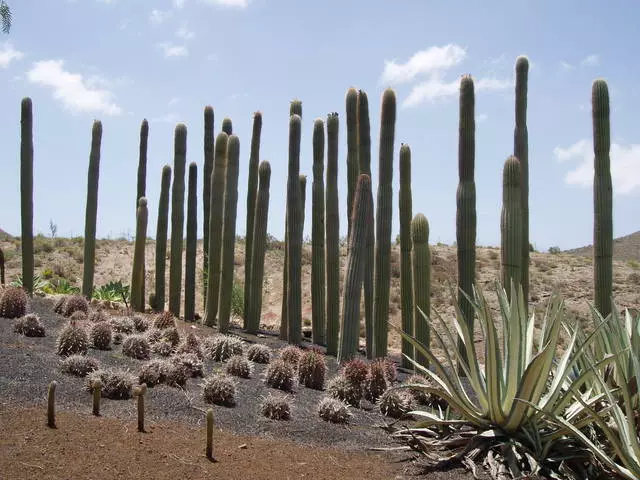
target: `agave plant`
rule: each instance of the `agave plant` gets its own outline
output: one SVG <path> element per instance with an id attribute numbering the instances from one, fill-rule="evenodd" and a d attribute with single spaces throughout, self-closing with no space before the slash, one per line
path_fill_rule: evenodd
<path id="1" fill-rule="evenodd" d="M 33 293 L 37 295 L 43 295 L 47 293 L 51 293 L 51 286 L 49 280 L 43 279 L 40 275 L 36 274 L 33 277 Z M 17 279 L 10 283 L 10 286 L 23 287 L 23 279 L 22 274 L 18 274 Z"/>
<path id="2" fill-rule="evenodd" d="M 80 288 L 71 284 L 68 280 L 63 278 L 59 278 L 59 279 L 51 281 L 52 293 L 61 294 L 73 294 L 80 293 Z"/>
<path id="3" fill-rule="evenodd" d="M 474 289 L 474 299 L 461 292 L 472 305 L 484 337 L 484 365 L 480 364 L 474 344 L 473 335 L 462 315 L 460 308 L 456 305 L 455 334 L 436 311 L 442 333 L 432 327 L 433 337 L 444 353 L 444 359 L 437 359 L 428 347 L 394 324 L 401 336 L 413 344 L 416 353 L 424 355 L 432 365 L 433 371 L 424 367 L 407 357 L 417 370 L 434 381 L 435 385 L 407 384 L 393 388 L 410 388 L 432 394 L 447 402 L 455 416 L 451 419 L 435 411 L 413 411 L 408 413 L 421 419 L 413 427 L 397 429 L 394 434 L 418 446 L 434 464 L 462 462 L 468 465 L 482 457 L 489 462 L 496 476 L 505 469 L 515 478 L 527 473 L 552 475 L 561 470 L 569 470 L 580 476 L 587 475 L 586 468 L 593 468 L 589 451 L 568 426 L 579 430 L 592 422 L 589 410 L 595 411 L 605 394 L 594 392 L 591 385 L 598 373 L 617 358 L 609 353 L 593 363 L 592 369 L 573 376 L 574 367 L 588 349 L 598 329 L 578 343 L 578 330 L 574 328 L 562 355 L 558 355 L 560 335 L 566 322 L 564 316 L 564 302 L 558 294 L 552 294 L 538 332 L 535 312 L 527 320 L 522 289 L 511 288 L 510 292 L 518 292 L 508 299 L 506 291 L 497 283 L 502 338 L 484 295 L 479 289 Z M 455 346 L 459 338 L 464 346 L 467 360 L 462 359 Z M 449 426 L 453 433 L 438 434 L 433 427 Z M 422 311 L 422 321 L 431 321 Z M 566 424 L 559 424 L 557 418 L 562 418 Z"/>

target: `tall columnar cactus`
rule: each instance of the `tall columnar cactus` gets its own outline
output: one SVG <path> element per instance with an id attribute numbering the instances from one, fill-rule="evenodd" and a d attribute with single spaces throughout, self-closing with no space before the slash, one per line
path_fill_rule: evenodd
<path id="1" fill-rule="evenodd" d="M 412 269 L 414 312 L 414 326 L 413 335 L 419 342 L 428 347 L 430 343 L 430 327 L 428 321 L 422 314 L 430 318 L 430 291 L 431 269 L 431 256 L 428 242 L 429 238 L 429 225 L 427 219 L 423 214 L 419 213 L 413 219 L 411 224 L 412 250 Z M 423 366 L 428 367 L 428 359 L 418 352 L 414 360 Z"/>
<path id="2" fill-rule="evenodd" d="M 165 287 L 166 283 L 165 279 L 166 263 L 168 220 L 170 190 L 172 171 L 170 165 L 165 165 L 162 170 L 161 185 L 158 207 L 158 215 L 156 231 L 155 273 L 155 304 L 151 307 L 157 311 L 164 311 L 165 303 Z"/>
<path id="3" fill-rule="evenodd" d="M 529 245 L 529 173 L 528 150 L 528 133 L 526 121 L 529 61 L 526 56 L 519 56 L 516 61 L 515 108 L 514 155 L 519 161 L 521 174 L 520 182 L 522 223 L 521 270 L 521 279 L 526 311 L 528 311 L 529 285 L 529 258 L 530 254 Z"/>
<path id="4" fill-rule="evenodd" d="M 203 203 L 203 283 L 206 293 L 208 263 L 209 231 L 209 221 L 211 190 L 211 177 L 214 166 L 214 109 L 210 106 L 206 106 L 204 110 L 204 155 L 203 178 L 203 195 L 202 199 Z M 203 306 L 206 306 L 206 294 L 203 297 Z"/>
<path id="5" fill-rule="evenodd" d="M 300 190 L 300 194 L 301 216 L 300 222 L 301 226 L 301 233 L 303 239 L 304 237 L 304 229 L 306 206 L 306 189 L 307 177 L 303 174 L 299 174 Z"/>
<path id="6" fill-rule="evenodd" d="M 31 296 L 33 292 L 34 261 L 33 238 L 33 123 L 32 102 L 29 97 L 24 97 L 21 103 L 21 147 L 20 160 L 21 220 L 21 237 L 22 271 L 23 287 Z"/>
<path id="7" fill-rule="evenodd" d="M 301 118 L 298 114 L 290 115 L 289 129 L 289 156 L 287 194 L 288 255 L 287 264 L 288 275 L 287 288 L 287 339 L 290 344 L 300 344 L 302 340 L 301 331 L 301 267 L 302 245 L 302 211 L 299 166 L 301 131 Z"/>
<path id="8" fill-rule="evenodd" d="M 456 221 L 457 256 L 458 276 L 458 288 L 473 298 L 473 287 L 475 279 L 476 247 L 476 196 L 474 176 L 475 152 L 475 108 L 474 83 L 471 75 L 464 75 L 461 80 L 460 86 L 459 115 L 459 148 L 458 157 L 459 181 L 456 199 L 457 208 Z M 473 333 L 474 313 L 473 305 L 458 290 L 458 304 L 464 318 Z M 466 362 L 466 351 L 460 339 L 458 345 L 462 360 Z"/>
<path id="9" fill-rule="evenodd" d="M 5 261 L 4 254 L 1 248 L 0 249 L 0 285 L 4 286 L 5 284 Z"/>
<path id="10" fill-rule="evenodd" d="M 374 257 L 375 235 L 374 229 L 370 228 L 367 232 L 367 239 L 365 248 L 364 275 L 363 283 L 364 289 L 365 324 L 366 338 L 366 350 L 368 358 L 373 358 L 374 350 L 373 294 L 374 294 L 373 278 L 374 272 Z M 368 175 L 371 179 L 371 144 L 368 99 L 366 92 L 360 90 L 358 97 L 359 102 L 358 107 L 358 137 L 359 173 Z M 372 192 L 370 191 L 368 201 L 373 212 L 373 199 Z"/>
<path id="11" fill-rule="evenodd" d="M 87 195 L 85 217 L 83 276 L 82 294 L 88 298 L 92 298 L 95 263 L 95 249 L 96 227 L 99 175 L 100 153 L 102 134 L 102 125 L 100 121 L 96 120 L 93 124 L 92 129 L 92 139 L 88 171 L 87 190 Z"/>
<path id="12" fill-rule="evenodd" d="M 185 321 L 195 321 L 195 316 L 196 264 L 197 240 L 197 164 L 194 162 L 190 162 L 188 172 L 187 216 L 186 225 L 186 248 L 185 271 L 185 288 L 184 317 Z"/>
<path id="13" fill-rule="evenodd" d="M 347 234 L 349 239 L 351 230 L 351 216 L 357 179 L 359 174 L 358 151 L 358 90 L 354 88 L 349 88 L 347 92 L 345 101 L 346 105 L 347 139 L 347 207 L 348 227 Z"/>
<path id="14" fill-rule="evenodd" d="M 251 257 L 252 264 L 251 269 L 250 284 L 245 287 L 245 292 L 248 288 L 252 292 L 249 301 L 246 317 L 246 328 L 248 332 L 254 334 L 258 333 L 261 314 L 264 271 L 264 261 L 266 249 L 266 244 L 269 201 L 270 194 L 269 194 L 271 171 L 270 163 L 267 161 L 261 161 L 259 168 L 259 185 L 255 202 L 252 245 L 253 251 Z"/>
<path id="15" fill-rule="evenodd" d="M 593 184 L 594 200 L 594 273 L 595 307 L 605 319 L 612 311 L 612 251 L 613 233 L 612 210 L 612 184 L 610 164 L 610 114 L 608 86 L 605 80 L 597 79 L 593 82 L 592 89 L 593 143 L 594 153 L 594 180 Z"/>
<path id="16" fill-rule="evenodd" d="M 313 175 L 312 198 L 312 270 L 311 274 L 312 306 L 312 343 L 323 345 L 325 341 L 326 322 L 325 317 L 325 301 L 326 296 L 325 283 L 325 216 L 324 161 L 324 123 L 322 119 L 315 119 L 313 133 Z"/>
<path id="17" fill-rule="evenodd" d="M 349 240 L 350 246 L 344 285 L 343 300 L 343 311 L 340 332 L 340 343 L 337 360 L 341 363 L 349 360 L 357 354 L 360 329 L 360 307 L 367 239 L 367 231 L 373 228 L 373 212 L 367 199 L 371 194 L 371 181 L 368 175 L 361 174 L 359 177 L 354 202 L 354 206 L 352 214 L 352 234 Z"/>
<path id="18" fill-rule="evenodd" d="M 411 258 L 412 241 L 411 236 L 412 207 L 411 172 L 411 151 L 409 145 L 403 144 L 400 149 L 399 168 L 400 181 L 399 196 L 400 249 L 400 268 L 401 276 L 400 280 L 401 302 L 402 328 L 404 332 L 412 334 L 414 313 L 413 302 L 413 293 Z M 401 348 L 402 353 L 413 359 L 414 350 L 412 344 L 403 338 Z M 405 368 L 412 368 L 412 364 L 403 356 L 401 365 Z"/>
<path id="19" fill-rule="evenodd" d="M 145 306 L 145 250 L 147 234 L 148 214 L 147 199 L 143 196 L 138 201 L 136 224 L 136 231 L 132 271 L 130 300 L 132 309 L 137 312 L 144 312 Z"/>
<path id="20" fill-rule="evenodd" d="M 259 111 L 254 113 L 250 155 L 248 174 L 248 184 L 246 210 L 247 210 L 246 221 L 245 251 L 244 300 L 243 309 L 244 327 L 247 328 L 247 319 L 248 307 L 251 297 L 251 270 L 252 266 L 253 234 L 255 210 L 256 199 L 258 187 L 258 178 L 260 143 L 262 124 L 262 115 Z"/>
<path id="21" fill-rule="evenodd" d="M 390 262 L 391 248 L 393 159 L 396 113 L 396 95 L 392 89 L 386 89 L 383 94 L 381 110 L 381 119 L 379 143 L 379 180 L 377 198 L 375 260 L 374 307 L 374 328 L 375 336 L 373 344 L 375 357 L 383 357 L 387 356 L 389 299 L 390 285 Z"/>
<path id="22" fill-rule="evenodd" d="M 340 256 L 339 233 L 339 217 L 338 176 L 338 151 L 339 129 L 339 118 L 337 113 L 332 113 L 327 116 L 326 128 L 327 132 L 327 158 L 325 203 L 326 207 L 326 332 L 325 341 L 328 355 L 337 355 L 339 335 L 340 313 Z"/>
<path id="23" fill-rule="evenodd" d="M 139 158 L 137 174 L 137 185 L 136 208 L 136 212 L 138 207 L 138 200 L 142 197 L 146 196 L 146 180 L 147 158 L 147 151 L 149 127 L 148 120 L 143 119 L 140 130 L 139 153 Z"/>
<path id="24" fill-rule="evenodd" d="M 505 162 L 503 172 L 503 200 L 501 218 L 501 280 L 509 299 L 513 294 L 517 295 L 517 289 L 521 287 L 522 277 L 522 226 L 523 220 L 521 202 L 521 162 L 514 156 L 510 156 Z M 511 291 L 512 281 L 516 291 Z"/>
<path id="25" fill-rule="evenodd" d="M 169 274 L 169 309 L 175 316 L 179 317 L 180 313 L 180 306 L 182 274 L 182 258 L 184 223 L 185 168 L 186 164 L 187 129 L 183 123 L 177 125 L 175 129 L 174 146 L 174 174 L 172 190 L 171 227 L 170 276 Z"/>
<path id="26" fill-rule="evenodd" d="M 226 117 L 223 120 L 221 128 L 222 132 L 226 133 L 230 137 L 233 133 L 232 121 L 230 118 Z"/>
<path id="27" fill-rule="evenodd" d="M 236 233 L 236 227 L 238 192 L 238 182 L 240 145 L 239 138 L 235 135 L 231 135 L 228 140 L 227 151 L 227 164 L 225 182 L 224 205 L 223 239 L 221 263 L 221 272 L 219 301 L 218 322 L 219 331 L 223 333 L 228 331 L 231 313 L 232 296 L 234 277 L 234 257 Z"/>
<path id="28" fill-rule="evenodd" d="M 211 176 L 209 224 L 209 247 L 207 251 L 211 252 L 208 262 L 207 276 L 206 305 L 204 323 L 208 326 L 213 326 L 216 320 L 219 302 L 220 270 L 222 243 L 222 234 L 225 179 L 227 164 L 226 157 L 227 153 L 228 135 L 223 131 L 216 136 L 215 149 L 214 168 Z"/>

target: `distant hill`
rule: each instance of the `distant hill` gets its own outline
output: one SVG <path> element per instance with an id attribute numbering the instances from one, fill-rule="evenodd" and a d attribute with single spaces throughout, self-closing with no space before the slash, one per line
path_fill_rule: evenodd
<path id="1" fill-rule="evenodd" d="M 12 235 L 8 234 L 8 233 L 1 229 L 0 230 L 0 241 L 4 241 L 13 238 Z"/>
<path id="2" fill-rule="evenodd" d="M 613 260 L 626 261 L 632 260 L 640 262 L 640 231 L 636 232 L 613 240 Z M 593 256 L 593 245 L 582 247 L 565 251 L 564 253 L 581 256 Z"/>

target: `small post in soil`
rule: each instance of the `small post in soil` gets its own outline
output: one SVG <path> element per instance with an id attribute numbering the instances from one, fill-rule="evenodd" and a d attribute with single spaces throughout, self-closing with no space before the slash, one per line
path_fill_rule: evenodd
<path id="1" fill-rule="evenodd" d="M 212 444 L 213 436 L 213 412 L 212 408 L 207 410 L 206 423 L 207 440 L 206 447 L 206 455 L 209 460 L 214 461 L 213 454 Z"/>
<path id="2" fill-rule="evenodd" d="M 47 425 L 51 428 L 56 428 L 55 413 L 55 390 L 58 383 L 54 380 L 49 384 L 48 393 L 48 409 L 47 414 L 48 420 Z"/>
<path id="3" fill-rule="evenodd" d="M 134 388 L 133 395 L 135 397 L 137 397 L 137 405 L 138 427 L 138 432 L 145 433 L 144 424 L 144 396 L 147 391 L 147 385 L 144 383 Z"/>
<path id="4" fill-rule="evenodd" d="M 101 381 L 98 379 L 92 382 L 93 392 L 93 415 L 98 416 L 100 415 L 100 410 L 101 388 Z"/>

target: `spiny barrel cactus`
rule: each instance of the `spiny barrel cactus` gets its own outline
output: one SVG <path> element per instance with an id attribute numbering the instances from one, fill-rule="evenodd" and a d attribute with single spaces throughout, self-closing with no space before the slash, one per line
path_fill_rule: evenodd
<path id="1" fill-rule="evenodd" d="M 186 125 L 181 123 L 176 126 L 174 137 L 174 176 L 172 188 L 171 227 L 171 241 L 169 287 L 169 310 L 175 315 L 179 317 L 180 313 L 180 303 L 182 279 L 182 258 L 184 223 L 185 166 L 186 166 L 187 130 Z"/>
<path id="2" fill-rule="evenodd" d="M 246 219 L 245 262 L 243 315 L 244 323 L 244 327 L 247 328 L 247 319 L 249 304 L 251 300 L 251 289 L 248 287 L 252 285 L 251 278 L 252 259 L 253 249 L 253 236 L 256 201 L 258 186 L 258 179 L 260 143 L 262 124 L 262 115 L 259 111 L 254 113 L 248 176 L 248 184 L 246 210 L 247 210 Z"/>
<path id="3" fill-rule="evenodd" d="M 18 318 L 23 316 L 26 314 L 28 301 L 26 290 L 23 288 L 9 285 L 0 292 L 0 317 L 5 318 Z"/>
<path id="4" fill-rule="evenodd" d="M 324 123 L 322 119 L 315 119 L 313 133 L 313 175 L 312 198 L 312 263 L 311 267 L 312 313 L 312 342 L 321 345 L 325 343 L 325 298 L 326 294 L 325 285 L 325 221 L 324 162 Z"/>
<path id="5" fill-rule="evenodd" d="M 140 130 L 139 153 L 139 158 L 137 174 L 137 184 L 136 207 L 136 212 L 138 207 L 138 200 L 142 197 L 146 197 L 146 179 L 147 155 L 149 125 L 147 119 L 143 119 Z"/>
<path id="6" fill-rule="evenodd" d="M 227 151 L 227 163 L 225 184 L 224 205 L 223 240 L 221 262 L 221 275 L 218 320 L 219 331 L 225 334 L 228 330 L 231 312 L 231 305 L 234 275 L 234 256 L 236 233 L 236 226 L 238 191 L 238 182 L 240 145 L 239 138 L 235 135 L 231 135 L 228 140 Z"/>
<path id="7" fill-rule="evenodd" d="M 368 175 L 361 174 L 358 181 L 352 216 L 352 234 L 350 238 L 350 246 L 349 255 L 345 277 L 343 299 L 343 311 L 340 332 L 340 343 L 337 360 L 341 363 L 349 360 L 355 356 L 357 352 L 360 328 L 360 304 L 366 248 L 366 241 L 368 230 L 372 229 L 372 218 L 373 214 L 370 203 L 366 200 L 371 193 L 371 181 Z"/>
<path id="8" fill-rule="evenodd" d="M 24 97 L 21 103 L 21 136 L 20 169 L 21 215 L 21 237 L 22 271 L 23 287 L 30 296 L 33 292 L 34 261 L 33 238 L 33 124 L 32 101 L 29 97 Z M 85 269 L 87 259 L 85 255 Z"/>
<path id="9" fill-rule="evenodd" d="M 208 252 L 209 242 L 209 220 L 211 192 L 211 177 L 214 166 L 214 111 L 212 106 L 209 105 L 204 108 L 204 155 L 203 178 L 203 195 L 202 199 L 203 203 L 203 283 L 206 291 L 207 279 Z M 204 307 L 206 304 L 206 294 L 203 295 Z"/>
<path id="10" fill-rule="evenodd" d="M 211 190 L 209 225 L 209 249 L 210 255 L 208 259 L 207 276 L 206 306 L 204 320 L 205 325 L 213 326 L 216 320 L 219 302 L 220 270 L 222 243 L 222 235 L 224 196 L 225 184 L 227 145 L 229 136 L 224 131 L 217 134 L 215 146 L 214 168 L 211 178 L 210 192 Z"/>
<path id="11" fill-rule="evenodd" d="M 456 219 L 457 256 L 458 274 L 458 288 L 473 298 L 473 287 L 475 279 L 476 247 L 476 194 L 474 177 L 475 157 L 475 104 L 474 83 L 471 75 L 464 75 L 460 81 L 459 120 L 459 146 L 458 157 L 459 180 L 456 199 L 457 210 Z M 473 305 L 458 291 L 458 304 L 463 317 L 473 332 L 474 314 Z M 462 360 L 466 362 L 466 351 L 460 339 L 458 345 Z"/>
<path id="12" fill-rule="evenodd" d="M 374 328 L 375 336 L 373 344 L 375 357 L 383 357 L 387 356 L 388 332 L 388 322 L 390 278 L 391 235 L 392 221 L 392 202 L 393 158 L 396 112 L 396 95 L 392 89 L 386 89 L 382 97 L 379 151 L 379 178 L 377 201 L 375 259 L 374 308 Z"/>
<path id="13" fill-rule="evenodd" d="M 266 240 L 268 219 L 270 178 L 271 176 L 271 168 L 268 161 L 262 161 L 259 167 L 259 184 L 255 206 L 255 210 L 253 226 L 253 235 L 252 244 L 253 252 L 251 256 L 252 261 L 250 283 L 248 287 L 245 287 L 245 292 L 248 288 L 252 292 L 249 300 L 248 311 L 246 317 L 246 328 L 249 333 L 257 333 L 259 329 L 262 303 L 262 292 L 264 272 L 264 261 L 266 249 Z"/>
<path id="14" fill-rule="evenodd" d="M 102 125 L 99 120 L 95 120 L 92 129 L 92 139 L 88 171 L 86 209 L 85 215 L 84 253 L 83 260 L 83 276 L 82 293 L 86 298 L 91 298 L 93 291 L 94 274 L 95 264 L 95 244 L 98 194 L 99 176 L 100 153 L 102 134 Z"/>
<path id="15" fill-rule="evenodd" d="M 400 284 L 402 326 L 404 332 L 412 334 L 413 330 L 413 285 L 411 265 L 411 252 L 412 244 L 411 235 L 412 207 L 411 172 L 411 151 L 409 145 L 403 144 L 400 149 L 399 168 L 400 181 L 399 200 L 400 246 L 400 269 L 401 275 Z M 402 339 L 401 352 L 412 359 L 414 350 L 410 342 Z M 403 355 L 402 360 L 402 368 L 412 368 L 411 363 Z"/>
<path id="16" fill-rule="evenodd" d="M 233 133 L 232 121 L 230 118 L 226 117 L 223 120 L 221 130 L 229 136 L 231 136 Z"/>
<path id="17" fill-rule="evenodd" d="M 338 175 L 338 150 L 339 118 L 337 113 L 328 114 L 326 123 L 327 133 L 327 159 L 325 200 L 326 206 L 326 332 L 325 339 L 328 355 L 337 355 L 339 335 L 340 293 L 340 257 L 339 234 L 339 222 Z"/>
<path id="18" fill-rule="evenodd" d="M 197 240 L 197 164 L 194 162 L 190 162 L 188 172 L 188 186 L 187 209 L 186 236 L 185 282 L 185 291 L 184 314 L 185 321 L 194 321 L 195 317 L 196 262 Z"/>
<path id="19" fill-rule="evenodd" d="M 522 225 L 523 219 L 522 215 L 520 186 L 521 174 L 520 170 L 521 166 L 520 160 L 511 155 L 505 162 L 503 172 L 503 200 L 501 216 L 501 281 L 509 299 L 513 294 L 517 295 L 517 291 L 511 291 L 511 284 L 517 289 L 521 286 L 522 272 L 521 264 L 522 260 Z"/>
<path id="20" fill-rule="evenodd" d="M 148 212 L 147 203 L 147 199 L 143 196 L 138 201 L 135 243 L 133 261 L 131 284 L 131 306 L 134 311 L 143 312 L 145 305 L 145 250 L 147 235 Z"/>
<path id="21" fill-rule="evenodd" d="M 610 112 L 608 87 L 605 80 L 598 79 L 593 82 L 592 89 L 592 106 L 593 128 L 594 168 L 594 273 L 595 307 L 605 319 L 612 312 L 612 251 L 613 233 L 612 210 L 612 184 L 610 162 Z"/>
<path id="22" fill-rule="evenodd" d="M 345 101 L 346 105 L 347 139 L 347 211 L 348 223 L 347 238 L 350 238 L 351 228 L 351 216 L 356 185 L 359 172 L 358 153 L 358 90 L 354 88 L 349 88 L 347 92 Z"/>
<path id="23" fill-rule="evenodd" d="M 163 311 L 165 304 L 165 283 L 166 260 L 168 221 L 169 200 L 172 170 L 169 165 L 165 165 L 162 170 L 161 187 L 158 208 L 158 215 L 156 231 L 155 273 L 155 305 L 151 306 L 156 311 Z"/>
<path id="24" fill-rule="evenodd" d="M 423 214 L 419 213 L 413 219 L 411 225 L 411 233 L 413 246 L 412 255 L 413 302 L 415 306 L 414 315 L 414 329 L 413 333 L 416 339 L 424 345 L 429 347 L 430 341 L 430 332 L 429 325 L 426 318 L 422 315 L 430 316 L 430 304 L 431 256 L 428 242 L 429 236 L 429 225 L 427 219 Z M 424 356 L 418 353 L 415 359 L 418 363 L 426 367 L 428 366 L 428 361 Z"/>

